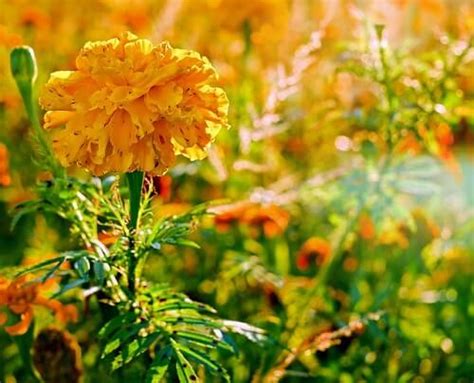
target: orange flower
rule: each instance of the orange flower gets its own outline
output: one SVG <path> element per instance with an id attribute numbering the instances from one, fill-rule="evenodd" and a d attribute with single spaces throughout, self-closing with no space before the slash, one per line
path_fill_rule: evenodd
<path id="1" fill-rule="evenodd" d="M 289 221 L 289 213 L 281 207 L 273 204 L 267 205 L 263 205 L 250 202 L 243 202 L 225 206 L 213 210 L 217 214 L 214 221 L 218 230 L 225 231 L 229 229 L 231 224 L 239 222 L 254 227 L 258 227 L 262 229 L 265 236 L 269 238 L 274 237 L 281 234 L 285 231 Z"/>
<path id="2" fill-rule="evenodd" d="M 360 235 L 363 239 L 368 240 L 374 238 L 375 234 L 375 227 L 373 222 L 370 216 L 366 214 L 362 214 L 359 219 L 359 231 Z"/>
<path id="3" fill-rule="evenodd" d="M 22 44 L 22 40 L 21 36 L 15 33 L 10 31 L 8 28 L 3 25 L 0 25 L 0 46 L 5 47 L 12 48 L 14 47 Z"/>
<path id="4" fill-rule="evenodd" d="M 445 123 L 441 123 L 434 128 L 435 137 L 438 147 L 438 154 L 441 159 L 445 162 L 447 166 L 455 175 L 460 176 L 461 172 L 459 164 L 455 158 L 452 152 L 451 147 L 454 143 L 454 136 L 452 132 L 450 127 Z"/>
<path id="5" fill-rule="evenodd" d="M 163 175 L 165 176 L 157 177 L 153 177 L 152 180 L 157 195 L 159 195 L 164 202 L 168 202 L 171 198 L 172 186 L 172 177 L 171 177 L 167 175 Z"/>
<path id="6" fill-rule="evenodd" d="M 408 134 L 403 137 L 397 146 L 397 151 L 401 153 L 408 153 L 414 155 L 421 153 L 422 149 L 422 145 L 416 137 L 412 132 L 409 132 Z"/>
<path id="7" fill-rule="evenodd" d="M 49 27 L 50 23 L 50 19 L 48 15 L 42 10 L 38 8 L 30 7 L 24 10 L 21 16 L 21 21 L 24 26 L 30 27 L 30 26 L 38 29 L 43 30 Z"/>
<path id="8" fill-rule="evenodd" d="M 210 210 L 217 214 L 214 218 L 214 222 L 218 231 L 223 232 L 228 231 L 233 223 L 240 221 L 249 203 L 243 202 L 245 203 L 238 203 L 230 205 L 220 207 Z"/>
<path id="9" fill-rule="evenodd" d="M 345 259 L 344 258 L 343 266 L 344 270 L 348 272 L 354 272 L 357 268 L 359 263 L 357 259 L 355 257 L 351 256 L 350 256 Z"/>
<path id="10" fill-rule="evenodd" d="M 12 281 L 0 278 L 0 306 L 7 306 L 12 313 L 20 316 L 20 322 L 4 328 L 11 336 L 22 335 L 26 333 L 33 319 L 33 305 L 42 306 L 54 312 L 57 320 L 64 322 L 77 321 L 78 314 L 76 308 L 72 305 L 64 305 L 57 300 L 47 298 L 40 295 L 40 289 L 45 285 L 38 282 L 28 282 L 26 276 L 22 276 Z M 0 316 L 0 325 L 6 323 L 7 317 L 4 313 Z"/>
<path id="11" fill-rule="evenodd" d="M 251 226 L 257 226 L 262 228 L 266 237 L 271 238 L 283 233 L 288 225 L 289 219 L 289 213 L 277 205 L 272 204 L 268 205 L 254 205 L 247 209 L 241 220 Z"/>
<path id="12" fill-rule="evenodd" d="M 0 144 L 0 186 L 9 186 L 11 182 L 11 178 L 9 172 L 9 168 L 8 151 L 5 145 L 1 143 Z"/>
<path id="13" fill-rule="evenodd" d="M 311 237 L 306 241 L 300 249 L 297 256 L 297 267 L 302 270 L 307 270 L 314 259 L 316 263 L 319 266 L 326 262 L 331 254 L 331 248 L 330 243 L 326 240 L 322 238 L 318 237 Z"/>
<path id="14" fill-rule="evenodd" d="M 203 159 L 207 154 L 207 149 L 222 127 L 228 127 L 227 121 L 228 99 L 223 90 L 208 84 L 217 79 L 217 73 L 208 59 L 193 51 L 172 48 L 167 41 L 155 46 L 148 40 L 138 38 L 130 33 L 123 33 L 119 37 L 104 41 L 85 43 L 76 60 L 77 70 L 53 72 L 38 101 L 47 112 L 44 117 L 44 127 L 51 130 L 52 146 L 61 164 L 66 167 L 75 164 L 87 169 L 97 176 L 113 171 L 128 172 L 138 170 L 161 176 L 175 163 L 177 154 L 193 160 Z"/>

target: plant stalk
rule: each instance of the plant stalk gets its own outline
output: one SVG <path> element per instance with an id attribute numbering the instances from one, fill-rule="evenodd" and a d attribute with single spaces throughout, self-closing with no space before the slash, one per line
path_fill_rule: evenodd
<path id="1" fill-rule="evenodd" d="M 130 218 L 128 226 L 129 230 L 129 243 L 128 266 L 128 287 L 131 293 L 135 295 L 136 285 L 136 272 L 138 261 L 135 246 L 135 237 L 138 225 L 141 200 L 141 195 L 144 176 L 144 172 L 134 172 L 126 174 L 129 188 L 130 214 Z"/>

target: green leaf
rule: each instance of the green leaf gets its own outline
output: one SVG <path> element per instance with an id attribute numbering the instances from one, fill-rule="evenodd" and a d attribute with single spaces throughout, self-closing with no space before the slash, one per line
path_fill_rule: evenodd
<path id="1" fill-rule="evenodd" d="M 78 273 L 81 278 L 87 279 L 89 271 L 90 271 L 90 264 L 89 260 L 85 257 L 78 259 L 74 264 L 74 268 Z"/>
<path id="2" fill-rule="evenodd" d="M 128 312 L 120 315 L 114 318 L 105 324 L 101 329 L 97 335 L 101 338 L 107 338 L 116 331 L 123 326 L 127 326 L 127 325 L 132 323 L 136 320 L 137 316 L 135 313 Z"/>
<path id="3" fill-rule="evenodd" d="M 190 247 L 192 248 L 199 249 L 201 248 L 200 245 L 193 241 L 184 239 L 179 239 L 175 241 L 174 240 L 174 244 L 180 246 Z"/>
<path id="4" fill-rule="evenodd" d="M 76 279 L 65 285 L 61 287 L 61 288 L 57 293 L 53 294 L 51 298 L 54 299 L 68 291 L 72 289 L 80 286 L 83 284 L 88 282 L 87 280 L 83 279 Z"/>
<path id="5" fill-rule="evenodd" d="M 176 369 L 178 377 L 180 383 L 196 383 L 201 381 L 199 379 L 190 363 L 176 347 L 175 347 L 177 343 L 173 342 L 173 346 L 176 357 Z"/>
<path id="6" fill-rule="evenodd" d="M 38 201 L 33 201 L 17 206 L 17 210 L 16 214 L 14 214 L 10 225 L 10 229 L 13 231 L 22 217 L 29 214 L 36 212 L 41 207 L 41 203 Z"/>
<path id="7" fill-rule="evenodd" d="M 62 257 L 57 257 L 50 259 L 44 261 L 29 267 L 23 269 L 16 275 L 17 277 L 40 270 L 54 263 L 58 262 L 62 263 L 64 261 L 64 257 L 60 256 Z"/>
<path id="8" fill-rule="evenodd" d="M 222 324 L 210 318 L 202 317 L 190 316 L 186 316 L 180 315 L 182 316 L 169 316 L 159 317 L 159 320 L 168 323 L 173 324 L 177 324 L 181 323 L 191 325 L 200 325 L 204 327 L 211 328 L 216 328 L 220 329 L 222 326 Z"/>
<path id="9" fill-rule="evenodd" d="M 397 189 L 404 193 L 416 195 L 421 196 L 430 196 L 439 192 L 441 186 L 431 181 L 423 179 L 411 179 L 405 178 L 407 179 L 401 179 L 396 181 L 396 185 Z"/>
<path id="10" fill-rule="evenodd" d="M 57 270 L 59 270 L 59 269 L 64 262 L 65 260 L 64 258 L 60 261 L 45 274 L 41 279 L 42 283 L 43 283 L 52 277 Z"/>
<path id="11" fill-rule="evenodd" d="M 216 313 L 216 310 L 210 306 L 201 303 L 197 303 L 189 300 L 187 301 L 177 299 L 172 301 L 167 301 L 163 304 L 156 305 L 154 308 L 154 312 L 158 312 L 176 310 L 190 309 L 195 310 L 199 312 L 206 312 L 214 314 Z"/>
<path id="12" fill-rule="evenodd" d="M 234 353 L 234 348 L 225 341 L 209 335 L 195 332 L 185 331 L 178 331 L 174 334 L 178 337 L 191 342 L 195 343 L 204 347 L 214 348 L 218 348 Z"/>
<path id="13" fill-rule="evenodd" d="M 28 371 L 28 373 L 31 377 L 33 382 L 43 382 L 39 379 L 38 375 L 33 366 L 31 351 L 33 345 L 34 337 L 34 329 L 35 325 L 34 321 L 29 327 L 26 333 L 22 335 L 11 337 L 16 344 L 19 350 L 19 353 L 23 363 L 23 367 Z"/>
<path id="14" fill-rule="evenodd" d="M 40 270 L 54 263 L 58 262 L 62 263 L 66 261 L 73 260 L 89 255 L 86 251 L 82 250 L 77 251 L 68 251 L 64 252 L 61 256 L 45 260 L 32 266 L 27 267 L 22 269 L 17 275 L 17 277 L 28 273 L 32 273 Z"/>
<path id="15" fill-rule="evenodd" d="M 123 329 L 119 331 L 109 340 L 105 346 L 101 357 L 104 358 L 111 353 L 116 350 L 130 338 L 138 334 L 139 331 L 147 325 L 146 323 L 137 323 L 130 326 L 128 326 Z"/>
<path id="16" fill-rule="evenodd" d="M 103 263 L 98 261 L 93 263 L 93 268 L 95 280 L 99 283 L 100 287 L 101 286 L 104 284 L 105 280 L 105 270 L 104 265 Z"/>
<path id="17" fill-rule="evenodd" d="M 114 359 L 112 363 L 112 370 L 116 370 L 124 365 L 129 363 L 134 359 L 145 352 L 158 337 L 160 333 L 154 333 L 145 337 L 139 337 L 135 339 L 131 342 L 126 344 L 122 347 L 120 352 Z"/>
<path id="18" fill-rule="evenodd" d="M 176 347 L 183 354 L 192 359 L 196 362 L 206 367 L 210 371 L 215 374 L 219 374 L 224 377 L 226 381 L 231 381 L 225 369 L 216 362 L 210 358 L 206 355 L 202 353 L 197 352 L 181 344 L 177 344 Z"/>
<path id="19" fill-rule="evenodd" d="M 171 360 L 171 356 L 170 354 L 171 350 L 170 345 L 162 348 L 156 356 L 147 373 L 146 378 L 146 383 L 160 383 L 164 377 L 169 366 Z"/>

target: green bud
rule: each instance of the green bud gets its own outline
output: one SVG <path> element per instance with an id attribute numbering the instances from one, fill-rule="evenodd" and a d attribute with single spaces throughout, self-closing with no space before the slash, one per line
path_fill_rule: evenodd
<path id="1" fill-rule="evenodd" d="M 74 263 L 74 267 L 77 271 L 80 277 L 83 278 L 88 275 L 90 268 L 90 263 L 87 258 L 83 257 Z"/>
<path id="2" fill-rule="evenodd" d="M 17 83 L 19 87 L 33 84 L 36 79 L 37 75 L 37 71 L 36 60 L 34 52 L 32 48 L 28 46 L 22 46 L 14 48 L 11 52 L 10 57 L 11 72 Z"/>
<path id="3" fill-rule="evenodd" d="M 383 34 L 385 27 L 385 25 L 381 24 L 376 24 L 375 26 L 375 30 L 377 37 L 379 41 L 382 40 Z"/>

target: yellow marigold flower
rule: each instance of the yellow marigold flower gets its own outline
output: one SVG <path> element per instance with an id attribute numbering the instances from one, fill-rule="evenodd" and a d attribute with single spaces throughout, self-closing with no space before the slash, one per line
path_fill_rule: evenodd
<path id="1" fill-rule="evenodd" d="M 46 112 L 44 128 L 51 130 L 53 148 L 63 167 L 75 164 L 88 169 L 97 176 L 112 171 L 129 172 L 138 170 L 161 176 L 173 164 L 178 153 L 194 160 L 206 157 L 206 148 L 223 126 L 227 127 L 228 100 L 223 90 L 207 84 L 218 77 L 208 59 L 193 51 L 173 48 L 166 41 L 155 47 L 150 41 L 138 38 L 130 33 L 125 33 L 111 40 L 86 43 L 76 59 L 77 70 L 53 72 L 40 97 L 40 103 Z"/>

